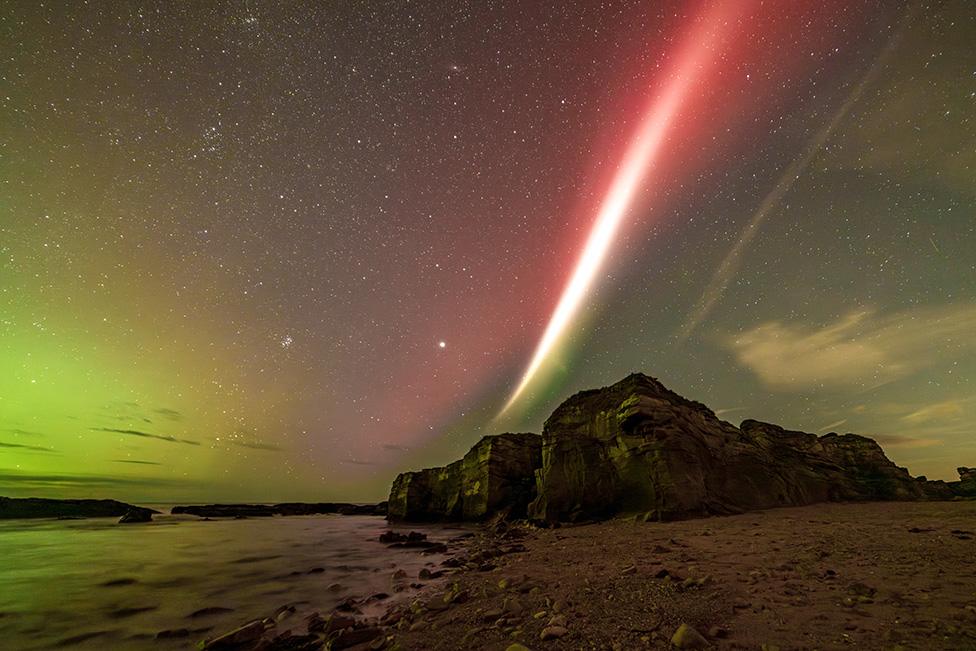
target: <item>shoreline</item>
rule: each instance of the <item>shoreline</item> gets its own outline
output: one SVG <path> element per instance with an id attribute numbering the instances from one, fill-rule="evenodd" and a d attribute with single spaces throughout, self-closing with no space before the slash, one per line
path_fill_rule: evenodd
<path id="1" fill-rule="evenodd" d="M 462 648 L 508 651 L 593 648 L 616 650 L 690 648 L 739 649 L 955 649 L 976 647 L 976 526 L 975 501 L 834 503 L 780 508 L 722 517 L 654 523 L 623 519 L 542 530 L 523 523 L 485 523 L 476 533 L 452 541 L 448 556 L 438 568 L 448 570 L 379 618 L 355 624 L 352 635 L 331 648 L 447 651 Z M 240 646 L 207 648 L 320 649 L 329 636 L 342 639 L 336 630 L 310 638 L 283 638 L 264 647 Z"/>
<path id="2" fill-rule="evenodd" d="M 440 591 L 460 569 L 456 559 L 463 555 L 469 541 L 479 534 L 474 530 L 442 538 L 431 539 L 405 525 L 388 523 L 387 530 L 376 539 L 369 540 L 364 544 L 382 546 L 388 549 L 410 550 L 431 559 L 414 577 L 396 565 L 390 567 L 390 591 L 370 594 L 349 594 L 329 613 L 314 610 L 299 620 L 293 618 L 299 604 L 285 604 L 262 618 L 253 619 L 229 631 L 210 631 L 213 635 L 199 641 L 197 647 L 206 650 L 234 650 L 291 651 L 324 649 L 395 649 L 394 636 L 401 619 L 407 622 L 420 603 L 432 605 L 440 599 Z M 420 522 L 414 525 L 424 527 Z"/>

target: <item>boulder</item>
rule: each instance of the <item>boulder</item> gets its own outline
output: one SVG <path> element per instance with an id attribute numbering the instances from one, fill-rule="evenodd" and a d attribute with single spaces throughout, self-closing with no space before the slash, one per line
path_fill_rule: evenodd
<path id="1" fill-rule="evenodd" d="M 682 623 L 672 636 L 671 641 L 672 646 L 679 649 L 705 649 L 709 647 L 708 641 L 695 629 L 686 623 Z"/>

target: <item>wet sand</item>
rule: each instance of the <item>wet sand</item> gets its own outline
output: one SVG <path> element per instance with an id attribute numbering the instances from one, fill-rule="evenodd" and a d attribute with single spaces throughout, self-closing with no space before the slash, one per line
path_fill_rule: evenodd
<path id="1" fill-rule="evenodd" d="M 976 649 L 976 501 L 929 503 L 827 504 L 672 523 L 640 523 L 624 520 L 549 530 L 517 529 L 506 540 L 482 535 L 472 540 L 468 552 L 469 568 L 455 575 L 446 606 L 441 592 L 426 595 L 392 632 L 401 649 L 507 649 L 516 641 L 531 649 L 667 649 L 676 630 L 685 623 L 701 634 L 710 649 Z M 503 547 L 515 552 L 488 558 Z"/>

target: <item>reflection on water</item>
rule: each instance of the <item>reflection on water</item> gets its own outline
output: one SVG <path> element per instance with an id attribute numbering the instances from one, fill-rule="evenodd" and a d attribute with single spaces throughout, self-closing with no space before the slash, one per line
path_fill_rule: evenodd
<path id="1" fill-rule="evenodd" d="M 105 519 L 61 521 L 0 521 L 0 647 L 14 649 L 87 648 L 161 649 L 193 648 L 200 639 L 227 631 L 251 619 L 269 616 L 281 605 L 297 605 L 296 623 L 311 611 L 327 612 L 346 597 L 392 592 L 391 575 L 399 567 L 415 578 L 421 568 L 438 563 L 444 556 L 422 556 L 414 550 L 388 549 L 376 539 L 388 527 L 383 518 L 368 516 L 318 516 L 202 521 L 190 516 L 163 516 L 152 523 L 120 525 Z M 442 540 L 458 532 L 454 529 L 426 527 L 431 539 Z M 160 632 L 190 630 L 188 637 L 157 637 Z"/>

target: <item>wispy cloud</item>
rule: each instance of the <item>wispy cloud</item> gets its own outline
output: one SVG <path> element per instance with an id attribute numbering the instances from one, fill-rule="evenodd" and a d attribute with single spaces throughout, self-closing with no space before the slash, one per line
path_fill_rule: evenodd
<path id="1" fill-rule="evenodd" d="M 176 480 L 152 478 L 125 477 L 78 474 L 38 473 L 22 473 L 10 470 L 0 470 L 0 487 L 7 489 L 16 489 L 20 491 L 26 488 L 79 488 L 102 487 L 106 488 L 121 487 L 182 486 L 188 486 L 193 484 L 184 480 Z"/>
<path id="2" fill-rule="evenodd" d="M 965 412 L 965 404 L 970 401 L 953 399 L 944 401 L 921 407 L 903 416 L 902 420 L 913 424 L 917 424 L 936 421 L 947 421 L 956 420 L 963 416 Z"/>
<path id="3" fill-rule="evenodd" d="M 230 442 L 234 445 L 244 448 L 268 451 L 280 451 L 283 449 L 276 445 L 268 443 L 243 441 L 231 440 Z"/>
<path id="4" fill-rule="evenodd" d="M 838 427 L 848 422 L 848 419 L 842 419 L 835 422 L 833 422 L 822 427 L 817 430 L 818 433 L 828 431 Z"/>
<path id="5" fill-rule="evenodd" d="M 836 387 L 872 388 L 896 380 L 933 365 L 976 352 L 976 304 L 967 303 L 915 309 L 885 316 L 866 310 L 851 313 L 830 324 L 818 326 L 770 321 L 727 340 L 727 345 L 739 362 L 754 372 L 765 385 L 775 390 L 802 390 Z"/>
<path id="6" fill-rule="evenodd" d="M 344 464 L 366 466 L 374 466 L 379 465 L 375 462 L 371 461 L 360 460 L 354 459 L 347 459 L 345 460 L 341 460 L 340 463 Z"/>
<path id="7" fill-rule="evenodd" d="M 727 414 L 744 411 L 746 410 L 746 407 L 737 407 L 733 408 L 718 409 L 714 412 L 716 416 L 720 417 Z"/>
<path id="8" fill-rule="evenodd" d="M 157 435 L 138 430 L 94 427 L 90 430 L 95 431 L 121 434 L 125 435 L 158 440 L 175 443 L 180 443 L 197 446 L 201 445 L 200 442 L 191 440 L 178 438 L 166 435 Z"/>
<path id="9" fill-rule="evenodd" d="M 179 421 L 183 419 L 182 413 L 176 410 L 168 408 L 160 408 L 153 410 L 153 414 L 154 413 L 162 417 L 172 421 Z"/>
<path id="10" fill-rule="evenodd" d="M 8 428 L 8 429 L 1 430 L 15 435 L 21 436 L 34 437 L 41 437 L 45 436 L 42 433 L 18 428 Z"/>
<path id="11" fill-rule="evenodd" d="M 942 444 L 942 439 L 920 437 L 896 434 L 881 434 L 871 436 L 884 448 L 891 447 L 918 448 L 929 447 Z"/>
<path id="12" fill-rule="evenodd" d="M 32 451 L 36 451 L 49 453 L 54 451 L 53 449 L 46 447 L 12 443 L 0 441 L 0 448 L 21 449 Z"/>
<path id="13" fill-rule="evenodd" d="M 386 443 L 382 445 L 383 449 L 388 451 L 405 452 L 410 450 L 410 448 L 405 446 L 390 443 Z"/>
<path id="14" fill-rule="evenodd" d="M 858 103 L 864 91 L 884 68 L 902 37 L 910 16 L 906 14 L 899 28 L 890 38 L 863 76 L 833 113 L 829 121 L 822 126 L 799 154 L 784 170 L 777 183 L 765 197 L 733 246 L 714 273 L 698 302 L 678 333 L 678 341 L 686 341 L 708 316 L 738 272 L 745 252 L 769 216 L 775 213 L 796 182 L 827 144 L 838 126 L 843 123 L 853 106 Z"/>

